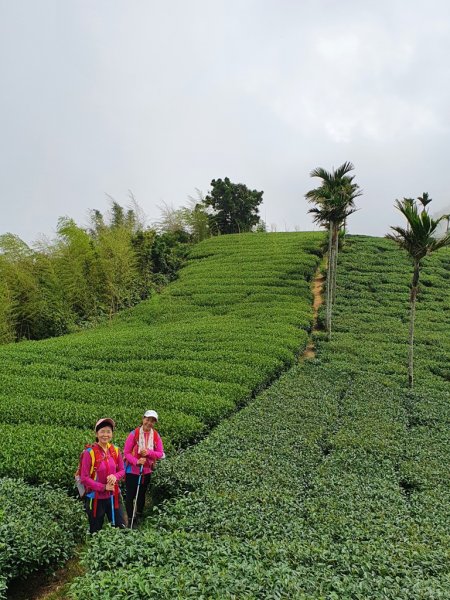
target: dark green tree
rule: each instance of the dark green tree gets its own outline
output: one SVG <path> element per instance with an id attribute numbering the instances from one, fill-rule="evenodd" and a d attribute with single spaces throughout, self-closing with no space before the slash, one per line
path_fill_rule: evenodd
<path id="1" fill-rule="evenodd" d="M 263 191 L 251 190 L 244 184 L 233 184 L 227 176 L 224 180 L 220 179 L 211 181 L 212 190 L 204 199 L 205 206 L 212 208 L 212 214 L 208 215 L 211 223 L 210 230 L 223 234 L 249 232 L 259 223 L 260 219 L 258 208 L 262 201 Z"/>
<path id="2" fill-rule="evenodd" d="M 0 254 L 0 344 L 12 342 L 15 340 L 15 323 L 13 314 L 14 308 L 14 298 L 4 275 L 4 270 L 2 267 L 2 259 Z"/>
<path id="3" fill-rule="evenodd" d="M 139 274 L 139 291 L 140 299 L 143 300 L 149 297 L 151 293 L 152 287 L 153 266 L 152 261 L 152 248 L 155 240 L 156 232 L 150 229 L 145 230 L 140 230 L 133 235 L 131 242 L 136 258 L 136 263 Z"/>
<path id="4" fill-rule="evenodd" d="M 419 289 L 420 274 L 424 258 L 433 252 L 450 245 L 450 236 L 448 232 L 440 238 L 436 238 L 436 232 L 441 221 L 446 218 L 444 215 L 437 219 L 431 218 L 425 206 L 431 202 L 429 194 L 425 193 L 417 198 L 418 202 L 410 198 L 405 198 L 401 201 L 396 200 L 395 205 L 407 220 L 406 228 L 395 226 L 390 227 L 395 232 L 386 235 L 387 238 L 393 240 L 399 247 L 407 252 L 413 265 L 413 272 L 410 295 L 409 355 L 408 360 L 408 384 L 411 389 L 414 384 L 414 332 L 416 301 Z M 422 204 L 420 208 L 418 203 Z"/>
<path id="5" fill-rule="evenodd" d="M 157 276 L 157 283 L 163 283 L 175 279 L 177 272 L 182 265 L 186 257 L 189 239 L 189 234 L 183 231 L 169 232 L 156 235 L 154 241 L 151 251 L 151 258 L 153 266 L 153 272 Z"/>

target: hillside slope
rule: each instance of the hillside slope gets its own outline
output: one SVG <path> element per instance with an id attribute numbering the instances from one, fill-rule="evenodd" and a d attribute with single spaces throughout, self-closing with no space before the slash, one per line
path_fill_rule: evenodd
<path id="1" fill-rule="evenodd" d="M 92 427 L 99 417 L 109 415 L 118 422 L 118 443 L 139 421 L 144 410 L 155 407 L 160 415 L 161 430 L 167 448 L 187 445 L 286 369 L 306 342 L 312 318 L 310 282 L 320 259 L 321 234 L 254 234 L 225 236 L 208 240 L 194 247 L 187 267 L 180 272 L 180 278 L 160 295 L 123 314 L 109 325 L 78 334 L 36 342 L 27 342 L 0 347 L 0 476 L 23 477 L 30 482 L 47 481 L 73 486 L 73 472 L 81 450 L 92 438 Z"/>
<path id="2" fill-rule="evenodd" d="M 417 388 L 411 393 L 406 387 L 409 264 L 390 242 L 381 239 L 353 237 L 349 241 L 341 261 L 334 336 L 330 344 L 318 333 L 318 358 L 293 368 L 244 409 L 217 427 L 205 441 L 163 465 L 158 474 L 159 485 L 179 494 L 179 498 L 165 504 L 148 521 L 145 531 L 134 533 L 103 532 L 92 544 L 86 557 L 87 575 L 73 586 L 73 597 L 84 600 L 129 598 L 138 600 L 154 593 L 160 598 L 263 598 L 432 600 L 450 598 L 450 494 L 448 484 L 450 461 L 450 396 L 448 378 L 449 339 L 450 253 L 445 251 L 426 264 L 417 328 Z"/>

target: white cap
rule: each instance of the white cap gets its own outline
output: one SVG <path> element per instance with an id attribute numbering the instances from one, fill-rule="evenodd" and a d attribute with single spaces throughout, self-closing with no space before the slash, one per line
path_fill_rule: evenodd
<path id="1" fill-rule="evenodd" d="M 156 411 L 152 410 L 147 410 L 144 414 L 143 416 L 148 418 L 149 417 L 154 417 L 158 422 L 158 415 Z"/>

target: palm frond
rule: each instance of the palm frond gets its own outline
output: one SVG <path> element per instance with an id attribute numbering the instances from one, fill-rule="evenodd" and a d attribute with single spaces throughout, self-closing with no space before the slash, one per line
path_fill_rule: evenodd
<path id="1" fill-rule="evenodd" d="M 422 203 L 423 209 L 419 211 L 416 201 L 410 198 L 405 198 L 401 201 L 395 200 L 395 207 L 406 217 L 408 228 L 404 228 L 396 226 L 391 227 L 394 233 L 387 234 L 386 237 L 394 241 L 403 249 L 407 251 L 412 260 L 420 262 L 425 256 L 438 249 L 450 245 L 450 233 L 442 238 L 436 238 L 435 235 L 439 224 L 445 216 L 435 219 L 430 216 L 425 207 L 431 200 L 426 192 L 418 200 Z"/>
<path id="2" fill-rule="evenodd" d="M 354 164 L 348 161 L 346 162 L 345 162 L 339 167 L 334 171 L 334 175 L 335 179 L 340 179 L 346 175 L 350 171 L 354 170 Z"/>

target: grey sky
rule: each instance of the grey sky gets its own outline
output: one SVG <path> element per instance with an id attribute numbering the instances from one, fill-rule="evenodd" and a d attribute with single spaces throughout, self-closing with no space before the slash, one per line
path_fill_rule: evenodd
<path id="1" fill-rule="evenodd" d="M 212 178 L 225 177 L 265 192 L 261 216 L 280 230 L 312 229 L 303 195 L 317 183 L 308 174 L 316 165 L 331 169 L 350 159 L 356 166 L 356 180 L 365 192 L 358 202 L 361 210 L 350 219 L 350 232 L 383 235 L 391 224 L 401 222 L 393 207 L 394 199 L 429 192 L 434 200 L 434 211 L 450 207 L 450 192 L 447 185 L 450 127 L 450 4 L 445 0 L 409 1 L 253 0 L 0 0 L 0 205 L 0 233 L 11 231 L 29 242 L 54 231 L 59 216 L 68 215 L 85 225 L 89 208 L 107 209 L 106 191 L 124 205 L 130 188 L 151 222 L 158 218 L 157 204 L 182 205 L 197 187 L 207 193 Z"/>

